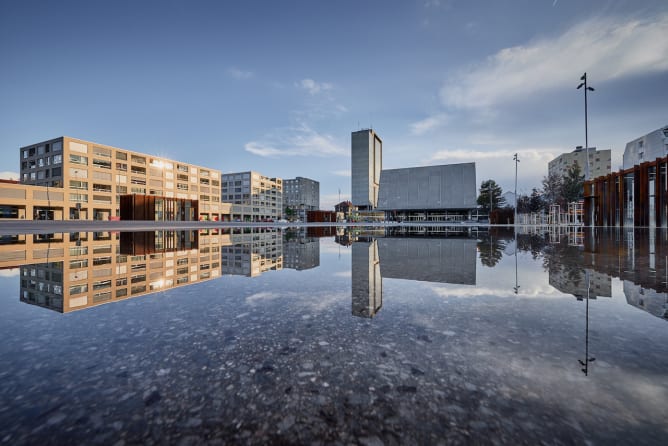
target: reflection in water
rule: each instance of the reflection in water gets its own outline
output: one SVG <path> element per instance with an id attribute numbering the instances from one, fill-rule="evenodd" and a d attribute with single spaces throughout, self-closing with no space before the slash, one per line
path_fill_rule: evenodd
<path id="1" fill-rule="evenodd" d="M 578 360 L 578 361 L 582 367 L 582 371 L 587 377 L 589 372 L 589 363 L 595 361 L 595 358 L 589 356 L 589 314 L 590 286 L 590 280 L 589 274 L 586 274 L 586 282 L 587 288 L 586 299 L 585 322 L 585 353 L 584 360 Z"/>
<path id="2" fill-rule="evenodd" d="M 224 274 L 239 274 L 253 277 L 270 270 L 280 270 L 283 266 L 282 234 L 277 229 L 264 229 L 223 231 L 215 230 L 156 231 L 115 233 L 103 232 L 16 236 L 0 247 L 0 267 L 20 267 L 20 301 L 64 313 L 216 278 Z M 306 246 L 307 256 L 300 254 L 305 250 L 300 248 L 290 266 L 303 269 L 319 264 L 319 248 L 313 249 L 314 241 L 299 239 L 300 246 Z"/>
<path id="3" fill-rule="evenodd" d="M 476 239 L 461 237 L 448 237 L 443 234 L 423 233 L 418 237 L 407 237 L 402 234 L 398 236 L 392 231 L 375 231 L 373 236 L 340 236 L 341 241 L 352 244 L 352 314 L 361 317 L 373 317 L 382 308 L 382 279 L 386 278 L 455 284 L 476 285 Z"/>

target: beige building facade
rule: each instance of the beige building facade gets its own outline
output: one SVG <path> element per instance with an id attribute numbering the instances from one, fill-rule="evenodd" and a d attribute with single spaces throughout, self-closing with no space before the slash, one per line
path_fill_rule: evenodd
<path id="1" fill-rule="evenodd" d="M 548 174 L 556 174 L 560 177 L 566 176 L 570 168 L 575 165 L 579 166 L 581 174 L 585 175 L 587 163 L 587 150 L 581 147 L 577 147 L 574 151 L 562 154 L 557 157 L 548 163 Z M 588 151 L 590 179 L 611 174 L 611 150 L 599 150 L 590 147 Z"/>
<path id="2" fill-rule="evenodd" d="M 275 221 L 282 218 L 283 200 L 283 180 L 279 178 L 272 178 L 253 171 L 229 173 L 221 175 L 221 200 L 232 204 L 231 213 L 232 219 L 236 221 Z"/>
<path id="3" fill-rule="evenodd" d="M 164 158 L 69 137 L 61 137 L 20 148 L 20 177 L 21 187 L 11 187 L 14 192 L 0 193 L 1 206 L 10 206 L 25 189 L 25 201 L 21 207 L 5 211 L 31 219 L 49 219 L 112 220 L 120 217 L 120 196 L 133 194 L 192 200 L 198 200 L 198 214 L 195 219 L 217 221 L 225 218 L 230 206 L 221 206 L 220 187 L 220 171 Z M 32 188 L 25 185 L 41 187 Z"/>

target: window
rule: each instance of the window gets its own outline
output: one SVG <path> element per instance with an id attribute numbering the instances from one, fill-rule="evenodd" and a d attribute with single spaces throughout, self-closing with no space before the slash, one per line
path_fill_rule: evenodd
<path id="1" fill-rule="evenodd" d="M 70 180 L 69 185 L 70 189 L 79 189 L 84 190 L 88 189 L 88 182 L 81 181 L 77 180 Z"/>
<path id="2" fill-rule="evenodd" d="M 146 163 L 146 158 L 134 155 L 131 155 L 131 162 L 136 164 L 145 165 Z"/>
<path id="3" fill-rule="evenodd" d="M 111 169 L 112 165 L 110 161 L 106 160 L 98 159 L 94 158 L 92 163 L 95 167 L 107 169 Z"/>
<path id="4" fill-rule="evenodd" d="M 116 159 L 119 160 L 127 160 L 127 153 L 117 151 L 116 154 Z"/>
<path id="5" fill-rule="evenodd" d="M 123 171 L 127 171 L 127 164 L 125 163 L 116 163 L 116 169 L 119 170 Z"/>
<path id="6" fill-rule="evenodd" d="M 53 155 L 53 163 L 54 165 L 63 163 L 62 162 L 62 155 Z"/>
<path id="7" fill-rule="evenodd" d="M 93 149 L 93 154 L 96 156 L 104 158 L 111 158 L 111 151 L 112 150 L 94 146 Z"/>
<path id="8" fill-rule="evenodd" d="M 74 164 L 88 165 L 88 157 L 79 155 L 70 154 L 70 162 Z"/>

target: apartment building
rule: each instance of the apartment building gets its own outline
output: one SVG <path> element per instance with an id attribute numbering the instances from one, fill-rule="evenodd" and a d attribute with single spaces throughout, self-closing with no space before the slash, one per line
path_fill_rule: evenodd
<path id="1" fill-rule="evenodd" d="M 105 220 L 121 218 L 121 197 L 131 195 L 152 197 L 152 213 L 146 219 L 165 220 L 175 219 L 200 220 L 220 220 L 226 208 L 220 204 L 220 171 L 164 158 L 69 137 L 61 137 L 20 148 L 20 181 L 24 188 L 14 188 L 13 196 L 0 195 L 2 205 L 11 206 L 8 211 L 11 215 L 22 215 L 27 219 L 58 219 Z M 4 202 L 23 194 L 27 202 L 21 204 Z M 38 198 L 25 186 L 41 186 Z M 44 201 L 37 206 L 29 200 L 31 196 Z"/>
<path id="2" fill-rule="evenodd" d="M 308 211 L 320 210 L 319 189 L 319 182 L 308 178 L 300 177 L 296 177 L 295 179 L 283 179 L 283 203 L 288 217 L 296 218 L 306 222 L 306 216 Z"/>
<path id="3" fill-rule="evenodd" d="M 562 154 L 557 157 L 548 163 L 548 174 L 556 174 L 560 177 L 566 176 L 570 168 L 575 165 L 579 166 L 581 174 L 585 175 L 587 168 L 587 159 L 588 157 L 589 175 L 589 179 L 596 178 L 607 175 L 611 172 L 611 150 L 598 150 L 594 147 L 587 150 L 578 145 L 574 151 Z"/>
<path id="4" fill-rule="evenodd" d="M 625 150 L 623 156 L 623 169 L 625 170 L 649 161 L 654 161 L 659 158 L 665 158 L 668 154 L 668 125 L 626 143 Z"/>
<path id="5" fill-rule="evenodd" d="M 282 218 L 283 212 L 283 180 L 279 178 L 270 178 L 253 171 L 229 173 L 221 175 L 221 200 L 232 204 L 231 213 L 232 219 L 236 221 L 275 221 Z"/>
<path id="6" fill-rule="evenodd" d="M 260 229 L 249 232 L 242 232 L 236 229 L 230 236 L 230 244 L 221 248 L 221 269 L 223 275 L 240 275 L 250 277 L 255 277 L 269 271 L 283 270 L 283 242 L 282 233 L 274 229 Z"/>

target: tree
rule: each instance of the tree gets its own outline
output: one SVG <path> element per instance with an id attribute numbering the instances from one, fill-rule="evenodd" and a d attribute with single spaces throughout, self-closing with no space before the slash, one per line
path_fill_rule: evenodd
<path id="1" fill-rule="evenodd" d="M 534 188 L 533 187 L 531 195 L 529 199 L 528 207 L 530 212 L 539 212 L 545 208 L 545 203 L 542 195 L 538 189 Z"/>
<path id="2" fill-rule="evenodd" d="M 562 183 L 562 179 L 556 172 L 548 173 L 548 176 L 544 177 L 542 181 L 543 202 L 544 202 L 545 209 L 549 211 L 549 206 L 553 204 L 561 204 Z"/>
<path id="3" fill-rule="evenodd" d="M 491 211 L 490 206 L 490 190 L 491 188 L 492 207 L 493 209 L 505 206 L 505 200 L 501 196 L 503 192 L 501 188 L 494 180 L 490 179 L 482 182 L 480 188 L 479 195 L 477 199 L 477 204 L 482 206 L 487 210 Z"/>
<path id="4" fill-rule="evenodd" d="M 572 202 L 577 201 L 583 198 L 584 175 L 581 175 L 579 164 L 575 164 L 569 168 L 567 173 L 562 180 L 562 188 L 561 195 L 565 205 Z"/>
<path id="5" fill-rule="evenodd" d="M 530 205 L 530 197 L 526 195 L 519 195 L 517 199 L 517 212 L 523 214 L 531 212 Z"/>

